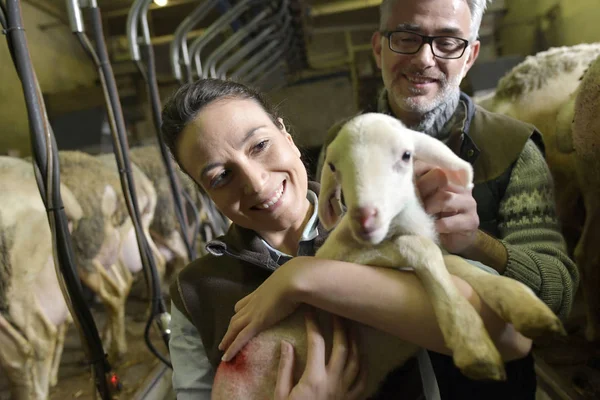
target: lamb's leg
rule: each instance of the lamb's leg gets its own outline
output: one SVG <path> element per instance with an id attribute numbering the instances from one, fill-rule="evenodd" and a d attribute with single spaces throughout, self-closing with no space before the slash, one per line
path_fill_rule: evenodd
<path id="1" fill-rule="evenodd" d="M 452 255 L 445 255 L 444 259 L 447 268 L 450 273 L 463 279 L 471 285 L 485 303 L 505 321 L 514 325 L 515 329 L 528 337 L 533 338 L 547 332 L 564 333 L 562 323 L 546 304 L 541 301 L 527 286 L 513 279 L 488 273 L 476 268 L 460 257 Z"/>
<path id="2" fill-rule="evenodd" d="M 505 374 L 504 365 L 500 355 L 489 336 L 480 317 L 468 301 L 458 292 L 445 265 L 441 250 L 435 243 L 428 239 L 420 236 L 404 235 L 394 239 L 393 243 L 407 266 L 412 266 L 428 294 L 434 308 L 435 313 L 446 344 L 452 351 L 455 364 L 466 376 L 475 379 L 482 379 L 505 380 Z"/>
<path id="3" fill-rule="evenodd" d="M 343 244 L 352 242 L 349 237 L 344 238 L 343 235 L 348 235 L 348 230 L 341 226 L 332 232 L 336 237 L 325 242 L 316 255 L 316 257 L 334 259 L 368 265 L 393 268 L 406 267 L 413 267 L 417 275 L 422 282 L 431 300 L 447 346 L 453 351 L 454 362 L 466 376 L 476 379 L 490 379 L 501 380 L 505 379 L 505 371 L 500 355 L 490 338 L 479 315 L 465 298 L 459 294 L 445 266 L 441 251 L 437 245 L 430 240 L 420 236 L 401 236 L 391 241 L 386 241 L 375 248 L 362 248 Z"/>
<path id="4" fill-rule="evenodd" d="M 45 399 L 47 393 L 40 393 L 36 392 L 36 384 L 34 365 L 35 361 L 34 350 L 28 341 L 0 314 L 0 363 L 10 383 L 12 399 L 17 400 Z"/>

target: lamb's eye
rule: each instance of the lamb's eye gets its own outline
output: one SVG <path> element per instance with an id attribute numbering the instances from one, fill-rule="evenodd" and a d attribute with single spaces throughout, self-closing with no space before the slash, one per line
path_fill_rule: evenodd
<path id="1" fill-rule="evenodd" d="M 332 164 L 334 163 L 328 163 L 328 165 L 330 169 L 332 172 L 336 172 L 336 169 L 334 165 Z"/>
<path id="2" fill-rule="evenodd" d="M 406 162 L 410 160 L 411 156 L 411 153 L 409 151 L 405 151 L 407 152 L 404 152 L 402 156 L 402 160 Z"/>

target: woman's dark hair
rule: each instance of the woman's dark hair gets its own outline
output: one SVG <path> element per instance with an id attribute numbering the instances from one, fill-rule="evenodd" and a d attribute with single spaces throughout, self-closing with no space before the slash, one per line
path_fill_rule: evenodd
<path id="1" fill-rule="evenodd" d="M 190 121 L 195 119 L 198 113 L 206 106 L 215 101 L 226 99 L 251 99 L 258 103 L 269 116 L 272 121 L 279 129 L 283 129 L 283 125 L 278 120 L 278 113 L 259 92 L 242 84 L 233 81 L 216 79 L 203 79 L 190 83 L 184 84 L 172 95 L 163 107 L 161 133 L 162 138 L 175 160 L 179 162 L 176 152 L 176 147 L 181 133 Z"/>

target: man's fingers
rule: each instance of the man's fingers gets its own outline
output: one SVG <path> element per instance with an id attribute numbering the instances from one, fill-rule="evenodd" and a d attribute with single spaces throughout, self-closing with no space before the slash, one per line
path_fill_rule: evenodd
<path id="1" fill-rule="evenodd" d="M 341 319 L 340 316 L 332 315 L 333 323 L 333 338 L 332 351 L 328 367 L 329 372 L 339 376 L 344 370 L 347 361 L 348 353 L 348 338 Z"/>
<path id="2" fill-rule="evenodd" d="M 436 230 L 440 234 L 456 234 L 462 232 L 466 235 L 472 234 L 478 228 L 479 224 L 479 218 L 474 218 L 469 214 L 457 214 L 455 215 L 449 216 L 441 218 L 435 221 Z"/>
<path id="3" fill-rule="evenodd" d="M 424 199 L 425 211 L 430 215 L 435 215 L 440 214 L 451 215 L 463 212 L 469 210 L 476 210 L 477 204 L 472 196 L 464 191 L 452 191 L 457 188 L 453 186 L 448 187 L 436 192 L 425 200 Z"/>
<path id="4" fill-rule="evenodd" d="M 305 374 L 318 378 L 322 375 L 325 364 L 325 342 L 316 322 L 314 313 L 311 311 L 305 313 L 305 317 L 307 334 L 307 361 L 305 370 Z"/>
<path id="5" fill-rule="evenodd" d="M 275 389 L 275 400 L 287 400 L 292 389 L 293 383 L 294 351 L 293 346 L 288 342 L 282 339 L 281 344 L 281 350 L 277 381 Z"/>
<path id="6" fill-rule="evenodd" d="M 426 199 L 436 192 L 439 188 L 443 188 L 448 184 L 448 180 L 446 175 L 443 170 L 439 168 L 435 168 L 430 170 L 423 175 L 417 179 L 417 188 L 419 192 L 422 199 Z"/>
<path id="7" fill-rule="evenodd" d="M 414 175 L 418 178 L 428 172 L 436 166 L 429 164 L 419 160 L 415 160 L 413 165 L 413 169 Z"/>

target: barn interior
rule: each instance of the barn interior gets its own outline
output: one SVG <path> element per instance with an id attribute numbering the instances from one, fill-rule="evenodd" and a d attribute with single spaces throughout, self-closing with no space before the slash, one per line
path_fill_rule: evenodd
<path id="1" fill-rule="evenodd" d="M 40 143 L 51 144 L 50 135 L 35 145 L 32 124 L 33 110 L 25 95 L 27 88 L 12 59 L 11 40 L 24 40 L 40 90 L 31 89 L 43 104 L 49 126 L 37 132 L 51 132 L 55 141 L 54 152 L 77 151 L 97 157 L 149 145 L 159 149 L 157 111 L 182 84 L 204 78 L 233 79 L 255 87 L 276 105 L 301 152 L 310 178 L 318 181 L 317 164 L 328 130 L 336 123 L 362 112 L 377 111 L 377 98 L 385 84 L 373 54 L 372 34 L 379 29 L 380 0 L 2 0 L 8 26 L 17 8 L 22 18 L 22 28 L 4 26 L 0 55 L 0 157 L 23 158 L 30 164 L 53 158 Z M 590 64 L 600 56 L 600 3 L 596 0 L 494 0 L 488 3 L 479 31 L 480 51 L 477 59 L 460 84 L 461 91 L 478 100 L 493 95 L 504 76 L 533 56 L 560 47 L 571 61 L 584 52 Z M 142 255 L 141 270 L 122 272 L 120 280 L 129 283 L 114 288 L 123 298 L 126 350 L 119 359 L 108 358 L 120 384 L 112 388 L 114 399 L 175 399 L 164 334 L 153 325 L 148 332 L 149 311 L 159 320 L 171 308 L 167 281 L 153 284 L 160 293 L 148 294 L 149 273 L 162 267 Z M 538 387 L 535 400 L 600 399 L 600 332 L 595 337 L 585 330 L 590 319 L 600 319 L 600 303 L 592 305 L 584 290 L 600 292 L 600 280 L 588 268 L 600 270 L 600 246 L 591 249 L 578 286 L 570 315 L 563 322 L 567 334 L 542 337 L 534 341 L 533 350 Z M 48 388 L 47 399 L 91 399 L 98 398 L 99 384 L 95 381 L 89 351 L 76 324 L 68 323 L 56 384 Z M 571 196 L 567 207 L 573 214 L 560 214 L 570 258 L 575 260 L 588 215 L 598 214 L 586 207 L 600 203 L 600 183 L 596 173 L 583 187 L 590 187 L 597 202 L 584 200 L 572 187 L 555 186 L 557 197 Z M 78 289 L 102 339 L 112 317 L 94 286 L 82 278 Z M 105 49 L 111 78 L 119 105 L 115 108 L 107 107 L 106 81 L 90 54 L 90 49 Z M 0 357 L 9 357 L 0 364 L 0 400 L 15 399 L 8 373 L 1 367 L 21 353 L 0 351 Z M 201 215 L 199 223 L 211 232 L 195 233 L 200 242 L 225 231 L 226 227 L 214 228 L 214 209 Z M 180 252 L 188 259 L 205 253 L 202 247 L 188 241 Z M 582 80 L 581 75 L 558 101 L 568 103 Z M 563 71 L 548 72 L 557 82 L 577 68 L 572 66 Z M 165 267 L 171 280 L 181 265 Z M 95 17 L 101 22 L 100 36 L 92 29 Z M 556 113 L 543 116 L 554 129 Z M 4 309 L 0 294 L 0 316 L 10 308 L 10 296 Z M 140 216 L 134 231 L 144 237 Z M 148 305 L 152 299 L 160 299 L 163 307 Z M 209 200 L 191 190 L 201 204 Z M 600 138 L 590 145 L 598 153 Z M 166 156 L 158 151 L 153 154 L 163 162 Z M 120 145 L 115 135 L 118 130 L 123 131 Z M 155 325 L 169 330 L 165 320 Z M 0 252 L 9 252 L 0 239 Z M 9 328 L 0 321 L 0 334 Z M 589 48 L 568 52 L 588 43 Z M 180 174 L 178 186 L 187 185 Z M 17 276 L 15 263 L 12 267 L 12 278 Z M 120 174 L 121 186 L 128 176 Z M 571 149 L 568 157 L 579 158 Z M 23 327 L 16 330 L 26 337 Z M 116 162 L 129 162 L 124 156 Z"/>

